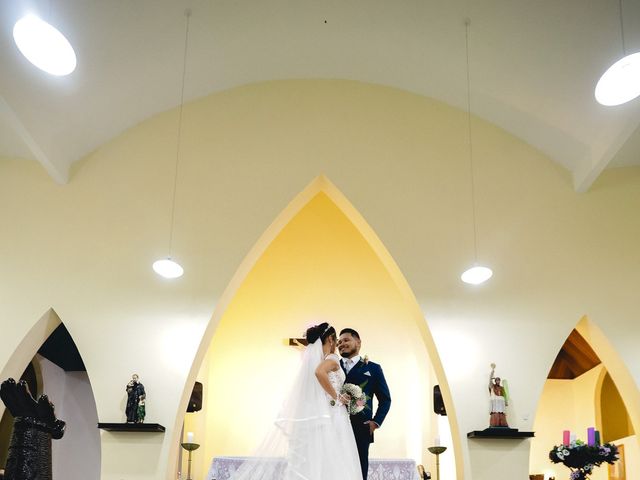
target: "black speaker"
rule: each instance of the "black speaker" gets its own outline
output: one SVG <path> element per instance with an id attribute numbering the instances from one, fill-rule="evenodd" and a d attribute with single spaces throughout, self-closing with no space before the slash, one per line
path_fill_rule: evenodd
<path id="1" fill-rule="evenodd" d="M 196 412 L 202 410 L 203 390 L 203 384 L 199 382 L 195 382 L 187 408 L 187 412 Z"/>
<path id="2" fill-rule="evenodd" d="M 439 415 L 445 416 L 447 415 L 444 403 L 439 385 L 435 385 L 433 388 L 433 404 L 434 412 Z"/>

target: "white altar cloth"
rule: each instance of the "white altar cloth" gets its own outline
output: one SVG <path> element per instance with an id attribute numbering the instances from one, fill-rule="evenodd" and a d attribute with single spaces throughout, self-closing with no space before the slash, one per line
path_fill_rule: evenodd
<path id="1" fill-rule="evenodd" d="M 370 459 L 369 468 L 368 480 L 419 480 L 415 461 L 408 459 Z M 215 457 L 212 461 L 206 480 L 228 480 L 231 476 L 248 457 Z"/>

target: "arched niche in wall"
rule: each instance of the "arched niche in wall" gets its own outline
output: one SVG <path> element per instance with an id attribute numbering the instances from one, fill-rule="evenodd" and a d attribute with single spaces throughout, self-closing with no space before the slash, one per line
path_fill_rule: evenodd
<path id="1" fill-rule="evenodd" d="M 286 337 L 300 337 L 307 325 L 328 321 L 338 328 L 352 327 L 359 331 L 363 340 L 362 353 L 382 364 L 392 391 L 393 407 L 371 453 L 371 457 L 390 456 L 409 457 L 421 463 L 431 464 L 433 457 L 425 452 L 433 437 L 438 435 L 432 404 L 433 384 L 439 383 L 446 406 L 452 438 L 451 475 L 463 476 L 460 436 L 448 386 L 435 346 L 421 310 L 409 286 L 392 257 L 366 221 L 329 180 L 321 175 L 290 203 L 261 237 L 244 260 L 219 301 L 196 357 L 183 394 L 181 412 L 185 410 L 195 379 L 204 383 L 204 410 L 187 417 L 185 428 L 199 436 L 201 463 L 194 476 L 204 476 L 213 455 L 249 455 L 276 414 L 290 376 L 297 369 L 299 351 L 285 344 Z M 181 432 L 183 416 L 178 414 L 174 432 Z M 179 438 L 175 438 L 172 459 L 176 457 Z"/>
<path id="2" fill-rule="evenodd" d="M 66 422 L 67 428 L 63 438 L 52 442 L 52 473 L 55 478 L 78 479 L 100 479 L 100 435 L 96 427 L 98 419 L 96 405 L 89 379 L 80 354 L 68 330 L 54 311 L 50 308 L 36 323 L 13 354 L 4 370 L 8 372 L 1 380 L 11 377 L 26 380 L 34 397 L 45 393 L 55 406 L 56 416 Z M 4 467 L 13 420 L 10 413 L 4 409 L 0 423 L 0 468 Z M 22 374 L 13 373 L 23 361 Z"/>
<path id="3" fill-rule="evenodd" d="M 534 426 L 536 437 L 531 441 L 530 474 L 545 474 L 545 479 L 551 477 L 562 478 L 568 475 L 568 469 L 562 465 L 549 463 L 548 454 L 552 447 L 562 443 L 563 430 L 569 430 L 580 440 L 587 441 L 587 428 L 594 427 L 600 431 L 602 441 L 614 441 L 625 446 L 626 464 L 640 465 L 640 449 L 634 433 L 636 429 L 634 422 L 639 418 L 640 394 L 626 366 L 611 344 L 594 322 L 585 316 L 578 323 L 566 339 L 551 368 L 538 404 Z M 594 478 L 607 478 L 607 465 L 594 472 Z"/>
<path id="4" fill-rule="evenodd" d="M 599 398 L 598 398 L 596 414 L 597 424 L 601 433 L 602 442 L 615 442 L 635 434 L 633 426 L 626 407 L 619 391 L 607 370 L 604 370 L 596 391 Z"/>

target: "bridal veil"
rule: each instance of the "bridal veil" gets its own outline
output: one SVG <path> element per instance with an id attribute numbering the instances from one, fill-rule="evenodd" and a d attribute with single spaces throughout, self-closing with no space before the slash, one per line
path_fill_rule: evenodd
<path id="1" fill-rule="evenodd" d="M 322 341 L 319 339 L 307 346 L 303 354 L 300 368 L 285 398 L 281 409 L 268 433 L 253 455 L 246 460 L 232 476 L 230 480 L 327 480 L 337 478 L 349 480 L 362 480 L 355 444 L 345 407 L 340 405 L 332 406 L 328 397 L 317 380 L 315 373 L 318 366 L 323 360 Z"/>

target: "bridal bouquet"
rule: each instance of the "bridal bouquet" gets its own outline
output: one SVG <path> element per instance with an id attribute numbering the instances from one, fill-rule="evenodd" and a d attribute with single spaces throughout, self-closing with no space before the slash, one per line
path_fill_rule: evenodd
<path id="1" fill-rule="evenodd" d="M 351 415 L 359 413 L 367 407 L 367 397 L 364 393 L 361 386 L 349 383 L 345 383 L 342 387 L 340 391 L 340 395 L 347 395 L 350 397 L 350 401 L 346 406 L 348 411 Z"/>
<path id="2" fill-rule="evenodd" d="M 618 458 L 618 449 L 614 444 L 608 443 L 601 445 L 588 445 L 580 440 L 571 442 L 569 445 L 554 446 L 550 452 L 549 457 L 552 463 L 562 463 L 566 466 L 571 469 L 570 480 L 587 480 L 592 473 L 594 469 L 604 463 L 613 464 Z"/>

